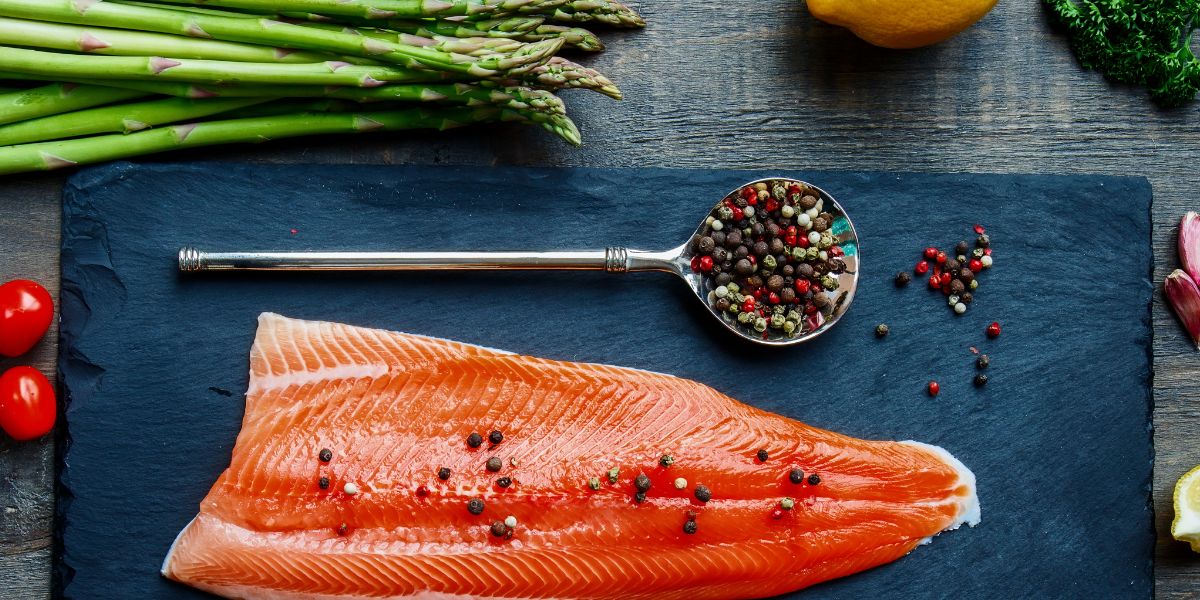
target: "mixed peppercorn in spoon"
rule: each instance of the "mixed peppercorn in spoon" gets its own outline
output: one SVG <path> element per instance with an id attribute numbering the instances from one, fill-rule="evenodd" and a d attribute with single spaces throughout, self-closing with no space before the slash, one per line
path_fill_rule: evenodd
<path id="1" fill-rule="evenodd" d="M 758 335 L 765 339 L 789 339 L 818 330 L 850 295 L 835 293 L 844 284 L 843 276 L 853 278 L 854 272 L 846 260 L 858 254 L 851 226 L 841 209 L 818 188 L 797 180 L 772 179 L 751 183 L 733 192 L 712 209 L 704 225 L 691 241 L 691 269 L 703 276 L 708 306 L 729 323 L 751 335 Z"/>

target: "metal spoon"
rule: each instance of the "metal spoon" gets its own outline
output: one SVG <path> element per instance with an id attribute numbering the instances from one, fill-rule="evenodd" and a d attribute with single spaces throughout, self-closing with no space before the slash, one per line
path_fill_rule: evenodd
<path id="1" fill-rule="evenodd" d="M 610 273 L 653 271 L 668 272 L 682 278 L 714 318 L 732 333 L 757 344 L 783 346 L 801 343 L 822 334 L 838 322 L 851 303 L 857 285 L 859 266 L 858 238 L 854 227 L 840 205 L 826 191 L 808 183 L 783 176 L 752 181 L 737 187 L 724 197 L 730 198 L 748 186 L 779 181 L 800 184 L 819 193 L 824 212 L 835 216 L 831 230 L 835 245 L 842 249 L 845 269 L 836 275 L 836 289 L 822 291 L 830 301 L 827 309 L 806 317 L 804 326 L 790 335 L 771 329 L 761 333 L 737 322 L 734 313 L 719 313 L 713 306 L 715 283 L 691 267 L 696 253 L 692 239 L 672 249 L 658 252 L 614 247 L 588 251 L 512 252 L 208 252 L 189 246 L 180 248 L 177 267 L 184 273 L 239 270 L 338 271 L 484 270 L 603 270 Z M 693 235 L 702 236 L 710 233 L 709 210 Z"/>

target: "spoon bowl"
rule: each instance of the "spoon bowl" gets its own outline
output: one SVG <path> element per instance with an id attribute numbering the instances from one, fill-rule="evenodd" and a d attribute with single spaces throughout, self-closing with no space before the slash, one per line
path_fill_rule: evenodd
<path id="1" fill-rule="evenodd" d="M 781 176 L 751 181 L 732 190 L 705 216 L 693 236 L 686 242 L 672 249 L 658 252 L 612 247 L 603 250 L 532 252 L 361 252 L 345 251 L 323 252 L 206 252 L 187 245 L 178 251 L 178 269 L 184 273 L 239 270 L 266 271 L 348 271 L 473 270 L 602 270 L 612 273 L 647 271 L 670 272 L 682 278 L 712 317 L 730 332 L 753 343 L 771 346 L 795 345 L 817 337 L 835 325 L 851 304 L 857 284 L 859 265 L 858 238 L 854 227 L 839 203 L 823 189 L 802 181 Z M 770 329 L 760 332 L 739 322 L 731 311 L 719 312 L 714 307 L 719 286 L 696 265 L 699 260 L 696 241 L 714 230 L 711 214 L 744 189 L 774 182 L 797 184 L 807 192 L 817 192 L 818 212 L 830 215 L 829 232 L 833 242 L 825 251 L 840 253 L 844 268 L 828 275 L 836 280 L 836 286 L 813 293 L 826 296 L 825 308 L 805 315 L 803 324 L 790 334 Z"/>

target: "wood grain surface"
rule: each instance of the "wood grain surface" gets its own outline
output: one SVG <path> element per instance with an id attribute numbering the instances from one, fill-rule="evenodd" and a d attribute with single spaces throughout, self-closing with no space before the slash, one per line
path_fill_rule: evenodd
<path id="1" fill-rule="evenodd" d="M 939 46 L 911 51 L 888 51 L 867 46 L 845 31 L 813 21 L 799 1 L 695 0 L 690 2 L 636 3 L 651 25 L 644 31 L 605 33 L 610 50 L 590 60 L 620 84 L 627 98 L 619 103 L 581 91 L 564 95 L 584 135 L 585 147 L 576 150 L 535 129 L 507 126 L 431 134 L 281 141 L 251 148 L 226 148 L 169 155 L 159 160 L 225 160 L 266 162 L 779 168 L 1048 173 L 1094 173 L 1148 176 L 1154 187 L 1155 280 L 1160 281 L 1175 265 L 1175 226 L 1183 211 L 1200 207 L 1200 101 L 1170 112 L 1155 108 L 1143 90 L 1114 86 L 1077 66 L 1063 37 L 1050 30 L 1038 0 L 1004 0 L 977 26 Z M 1154 305 L 1156 467 L 1154 495 L 1158 533 L 1156 589 L 1158 599 L 1200 598 L 1200 557 L 1169 537 L 1172 486 L 1181 473 L 1200 463 L 1200 358 L 1158 293 Z M 20 600 L 49 597 L 53 456 L 50 442 L 17 445 L 0 439 L 0 598 Z M 60 174 L 0 180 L 0 277 L 31 276 L 57 291 Z M 26 361 L 53 372 L 53 333 Z M 1080 214 L 1100 228 L 1112 226 L 1102 214 Z M 1047 290 L 1045 302 L 1068 302 Z M 220 206 L 204 206 L 214 217 L 220 218 Z"/>

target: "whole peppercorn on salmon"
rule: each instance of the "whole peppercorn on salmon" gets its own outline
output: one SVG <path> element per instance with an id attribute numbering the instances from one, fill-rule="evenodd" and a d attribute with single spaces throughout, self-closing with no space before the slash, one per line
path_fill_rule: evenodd
<path id="1" fill-rule="evenodd" d="M 439 339 L 263 314 L 251 353 L 251 374 L 244 421 L 230 463 L 172 547 L 161 570 L 166 577 L 222 596 L 249 599 L 478 598 L 743 598 L 776 595 L 895 560 L 939 532 L 980 520 L 973 474 L 942 448 L 914 442 L 863 441 L 815 428 L 741 404 L 702 384 L 665 375 L 609 366 L 537 359 Z M 467 444 L 472 433 L 502 431 L 502 443 Z M 490 458 L 502 459 L 499 473 L 486 468 Z M 322 448 L 332 451 L 329 463 L 319 459 Z"/>

